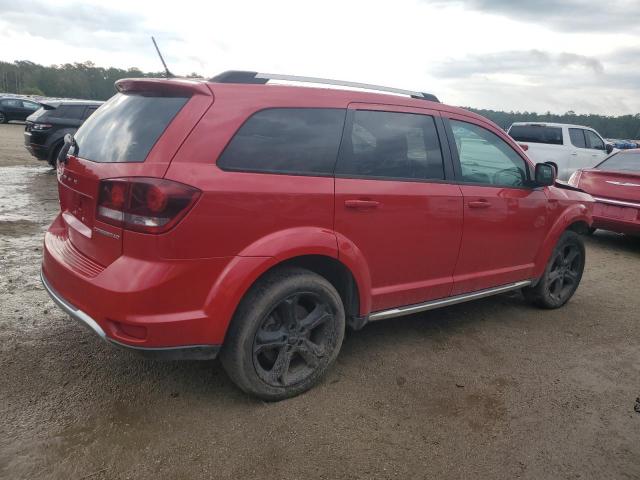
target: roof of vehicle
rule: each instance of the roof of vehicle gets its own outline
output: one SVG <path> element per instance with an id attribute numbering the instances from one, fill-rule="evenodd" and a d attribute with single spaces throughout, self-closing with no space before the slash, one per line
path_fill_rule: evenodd
<path id="1" fill-rule="evenodd" d="M 255 92 L 261 92 L 263 98 L 266 91 L 273 93 L 273 98 L 281 99 L 286 98 L 304 99 L 308 103 L 319 103 L 323 101 L 339 103 L 345 106 L 351 103 L 363 103 L 401 106 L 422 109 L 429 109 L 451 113 L 471 118 L 491 125 L 498 130 L 503 131 L 499 126 L 487 118 L 459 107 L 449 106 L 431 98 L 436 98 L 429 94 L 423 98 L 418 98 L 399 93 L 387 92 L 375 92 L 369 89 L 364 90 L 360 87 L 347 88 L 335 86 L 328 86 L 269 83 L 244 83 L 218 82 L 211 80 L 176 78 L 133 78 L 117 80 L 116 89 L 120 92 L 146 91 L 153 89 L 171 91 L 214 92 L 224 89 L 235 90 L 248 93 Z"/>
<path id="2" fill-rule="evenodd" d="M 565 123 L 541 122 L 535 121 L 531 121 L 529 122 L 513 122 L 511 127 L 516 126 L 533 126 L 556 127 L 560 127 L 581 128 L 595 130 L 591 127 L 582 125 L 571 124 Z"/>
<path id="3" fill-rule="evenodd" d="M 104 101 L 82 100 L 56 100 L 54 101 L 46 101 L 38 102 L 42 105 L 49 106 L 53 108 L 57 108 L 62 105 L 67 105 L 90 106 L 95 106 L 100 105 L 104 103 Z"/>

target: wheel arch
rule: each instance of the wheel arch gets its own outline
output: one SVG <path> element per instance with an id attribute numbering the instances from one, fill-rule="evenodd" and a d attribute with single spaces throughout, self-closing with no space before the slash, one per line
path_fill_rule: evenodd
<path id="1" fill-rule="evenodd" d="M 568 207 L 557 219 L 550 229 L 535 259 L 534 275 L 536 279 L 542 275 L 555 246 L 563 233 L 568 230 L 581 234 L 586 233 L 592 223 L 591 209 L 582 203 L 577 203 Z"/>
<path id="2" fill-rule="evenodd" d="M 238 306 L 246 294 L 262 277 L 275 269 L 290 266 L 305 268 L 323 277 L 334 286 L 342 298 L 348 323 L 355 328 L 360 328 L 371 307 L 371 297 L 370 280 L 364 259 L 359 259 L 352 253 L 339 256 L 337 235 L 331 230 L 314 227 L 298 227 L 274 233 L 260 239 L 242 250 L 239 255 L 232 257 L 213 285 L 205 302 L 204 310 L 208 317 L 212 319 L 209 335 L 214 342 L 222 342 Z"/>

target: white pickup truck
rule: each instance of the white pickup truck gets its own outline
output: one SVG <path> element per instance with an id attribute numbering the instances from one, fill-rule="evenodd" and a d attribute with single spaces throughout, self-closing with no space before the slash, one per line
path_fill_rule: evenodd
<path id="1" fill-rule="evenodd" d="M 613 151 L 613 145 L 608 143 L 594 130 L 588 127 L 576 125 L 540 122 L 515 122 L 508 130 L 508 134 L 521 145 L 530 159 L 537 163 L 554 162 L 558 167 L 558 179 L 567 180 L 577 169 L 593 167 Z"/>

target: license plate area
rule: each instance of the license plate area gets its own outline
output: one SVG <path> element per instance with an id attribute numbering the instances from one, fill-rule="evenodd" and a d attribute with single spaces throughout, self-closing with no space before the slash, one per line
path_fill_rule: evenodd
<path id="1" fill-rule="evenodd" d="M 596 216 L 619 220 L 626 220 L 631 221 L 635 220 L 638 216 L 638 209 L 613 205 L 599 203 L 595 205 L 594 212 Z"/>

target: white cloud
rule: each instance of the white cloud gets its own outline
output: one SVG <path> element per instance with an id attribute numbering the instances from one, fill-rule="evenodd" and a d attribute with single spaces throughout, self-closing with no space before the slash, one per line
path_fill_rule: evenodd
<path id="1" fill-rule="evenodd" d="M 565 32 L 557 14 L 547 24 L 530 9 L 509 9 L 500 0 L 479 2 L 428 2 L 417 0 L 397 0 L 393 2 L 327 0 L 320 2 L 239 0 L 232 2 L 200 2 L 188 0 L 163 6 L 157 1 L 87 0 L 80 4 L 68 1 L 24 0 L 20 2 L 0 0 L 0 60 L 28 59 L 45 65 L 90 60 L 101 66 L 138 67 L 149 72 L 162 69 L 149 38 L 155 34 L 171 71 L 183 75 L 194 71 L 209 77 L 227 69 L 242 69 L 343 79 L 432 92 L 448 103 L 509 110 L 566 111 L 618 114 L 640 112 L 640 99 L 629 87 L 637 78 L 634 65 L 617 55 L 626 46 L 640 43 L 637 31 L 611 28 L 594 33 L 577 28 Z M 526 51 L 542 54 L 542 62 Z M 494 68 L 488 68 L 486 61 L 493 58 Z M 43 9 L 47 16 L 35 15 Z M 25 1 L 29 1 L 29 8 L 22 8 Z"/>

